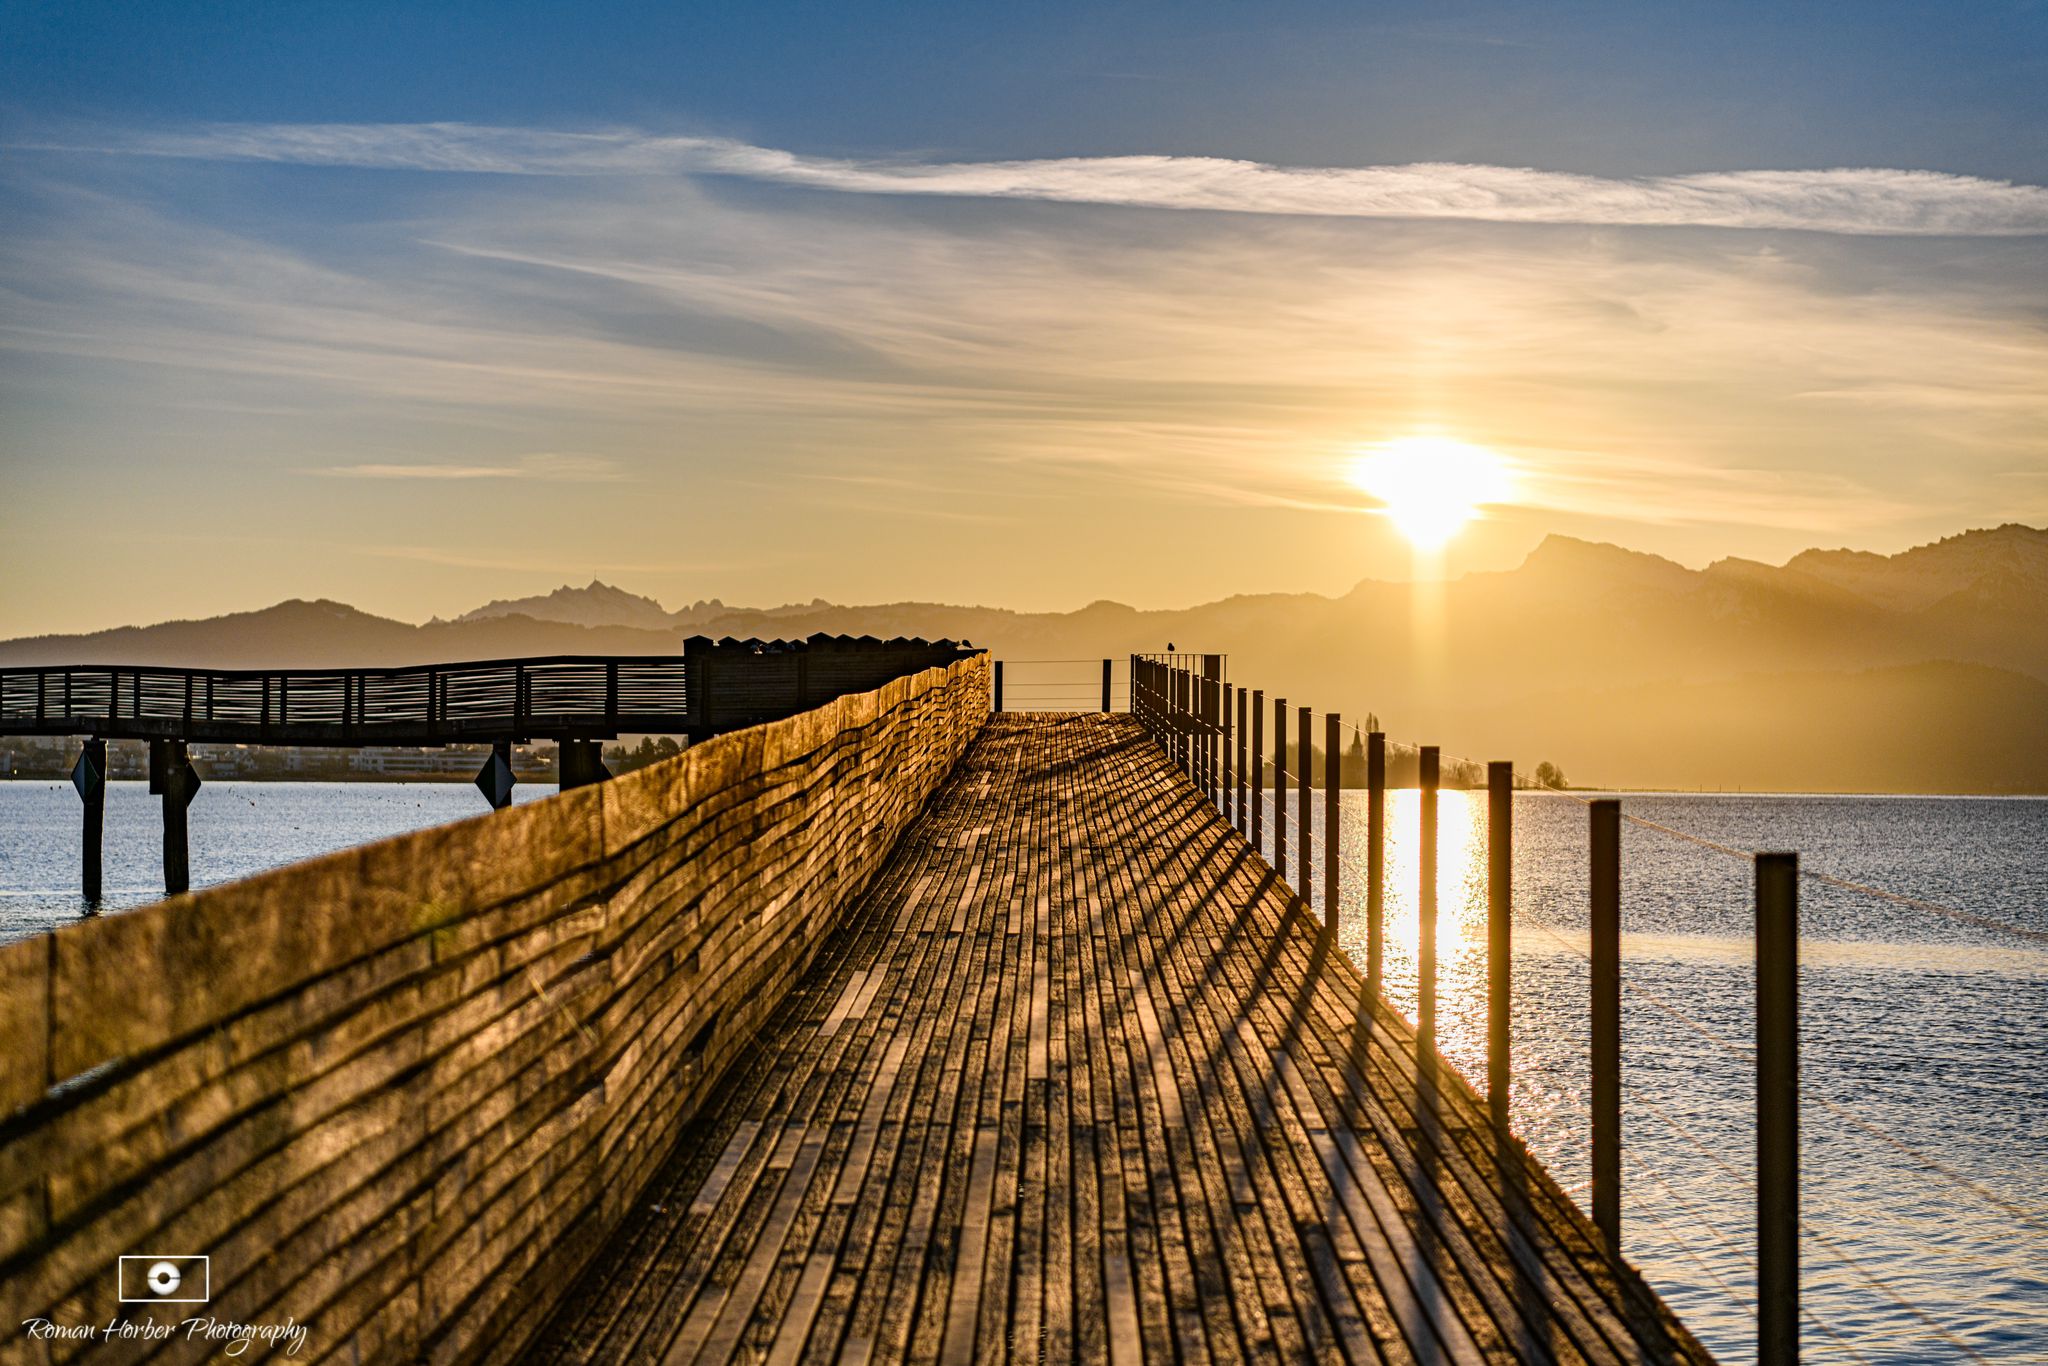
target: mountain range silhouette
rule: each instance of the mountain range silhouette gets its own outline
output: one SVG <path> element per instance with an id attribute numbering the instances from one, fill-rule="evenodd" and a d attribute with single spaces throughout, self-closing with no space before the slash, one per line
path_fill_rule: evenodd
<path id="1" fill-rule="evenodd" d="M 1260 593 L 1171 610 L 1141 610 L 1105 600 L 1062 614 L 919 602 L 853 606 L 821 600 L 760 610 L 705 600 L 677 610 L 603 582 L 483 606 L 454 619 L 417 625 L 367 614 L 340 602 L 295 600 L 228 616 L 0 642 L 0 664 L 123 663 L 232 668 L 377 666 L 533 654 L 677 651 L 684 635 L 798 637 L 816 633 L 968 639 L 1007 660 L 1014 696 L 1083 703 L 1100 683 L 1097 666 L 1028 662 L 1115 657 L 1166 646 L 1228 654 L 1231 680 L 1358 720 L 1374 712 L 1391 735 L 1472 758 L 1553 759 L 1580 785 L 1815 791 L 2048 793 L 2048 531 L 2014 524 L 1966 532 L 1889 556 L 1849 550 L 1807 550 L 1780 566 L 1729 558 L 1699 570 L 1617 546 L 1551 535 L 1516 568 L 1428 586 L 1366 580 L 1343 596 Z"/>

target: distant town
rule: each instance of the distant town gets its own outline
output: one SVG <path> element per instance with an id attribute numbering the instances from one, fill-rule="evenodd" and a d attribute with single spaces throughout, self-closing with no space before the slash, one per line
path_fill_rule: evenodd
<path id="1" fill-rule="evenodd" d="M 260 746 L 193 742 L 189 758 L 203 780 L 423 782 L 471 782 L 491 751 L 488 745 L 454 745 L 436 748 L 381 746 L 338 748 L 302 746 Z M 0 779 L 46 780 L 67 778 L 79 751 L 73 738 L 11 737 L 0 740 Z M 604 748 L 605 766 L 616 775 L 680 753 L 682 745 L 673 737 L 640 737 L 636 745 L 612 744 Z M 515 777 L 523 783 L 553 783 L 558 772 L 555 744 L 514 745 L 511 760 Z M 148 743 L 116 739 L 108 743 L 109 777 L 115 780 L 148 778 Z"/>

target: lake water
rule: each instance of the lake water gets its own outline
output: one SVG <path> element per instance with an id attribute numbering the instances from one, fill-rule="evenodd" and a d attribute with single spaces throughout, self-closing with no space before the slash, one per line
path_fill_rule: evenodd
<path id="1" fill-rule="evenodd" d="M 1806 881 L 1801 890 L 1803 1349 L 1812 1361 L 2048 1361 L 2048 949 L 2035 939 Z M 1754 1339 L 1751 870 L 1749 864 L 1657 831 L 1624 825 L 1624 1251 L 1711 1349 L 1731 1363 L 1751 1359 Z M 1626 797 L 1624 810 L 1733 847 L 1798 849 L 1804 866 L 2037 932 L 2048 932 L 2048 800 L 1654 795 Z M 1584 1203 L 1587 1177 L 1586 807 L 1572 797 L 1523 794 L 1516 801 L 1515 1123 L 1532 1148 Z M 194 886 L 483 811 L 482 798 L 467 784 L 291 784 L 208 783 L 190 812 Z M 1443 793 L 1439 861 L 1440 1045 L 1468 1077 L 1484 1077 L 1486 823 L 1483 794 Z M 78 800 L 66 782 L 0 782 L 0 937 L 14 938 L 77 917 Z M 161 885 L 158 807 L 139 781 L 109 784 L 105 876 L 110 908 L 152 901 Z M 1387 990 L 1394 1005 L 1414 1016 L 1417 797 L 1398 791 L 1389 796 Z M 1363 961 L 1364 794 L 1344 795 L 1341 940 Z M 529 785 L 516 799 L 542 798 L 552 789 Z"/>

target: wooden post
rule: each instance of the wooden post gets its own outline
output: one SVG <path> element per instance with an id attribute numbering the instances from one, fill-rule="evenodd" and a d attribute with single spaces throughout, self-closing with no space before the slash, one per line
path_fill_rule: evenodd
<path id="1" fill-rule="evenodd" d="M 83 801 L 82 860 L 82 895 L 87 902 L 97 904 L 102 898 L 103 841 L 107 756 L 106 740 L 92 736 L 84 742 L 83 752 L 74 773 L 74 783 Z"/>
<path id="2" fill-rule="evenodd" d="M 1435 1022 L 1437 959 L 1437 818 L 1440 753 L 1438 746 L 1423 746 L 1419 758 L 1420 790 L 1419 794 L 1420 814 L 1418 924 L 1418 1052 L 1425 1064 L 1432 1064 L 1435 1056 Z"/>
<path id="3" fill-rule="evenodd" d="M 149 791 L 160 796 L 162 813 L 164 878 L 166 895 L 176 895 L 189 890 L 189 850 L 187 809 L 198 785 L 193 781 L 185 741 L 176 739 L 154 739 L 149 742 L 150 768 Z"/>
<path id="4" fill-rule="evenodd" d="M 1489 810 L 1488 949 L 1489 987 L 1488 1037 L 1488 1096 L 1490 1113 L 1497 1132 L 1505 1136 L 1510 1131 L 1512 969 L 1512 826 L 1513 770 L 1510 761 L 1492 761 L 1488 769 Z"/>
<path id="5" fill-rule="evenodd" d="M 1004 661 L 998 660 L 994 662 L 993 711 L 1000 712 L 1004 710 Z"/>
<path id="6" fill-rule="evenodd" d="M 1305 706 L 1298 710 L 1297 771 L 1297 888 L 1305 904 L 1312 904 L 1313 885 L 1312 870 L 1312 799 L 1311 771 L 1313 763 L 1312 711 Z"/>
<path id="7" fill-rule="evenodd" d="M 1232 765 L 1232 686 L 1226 682 L 1222 686 L 1221 720 L 1222 730 L 1220 750 L 1221 758 L 1218 803 L 1226 818 L 1234 823 L 1235 813 L 1234 807 L 1235 793 Z"/>
<path id="8" fill-rule="evenodd" d="M 1202 686 L 1202 751 L 1208 757 L 1208 794 L 1217 807 L 1223 807 L 1223 656 L 1208 655 L 1205 667 L 1209 677 Z"/>
<path id="9" fill-rule="evenodd" d="M 510 773 L 512 754 L 512 741 L 508 739 L 500 739 L 493 742 L 492 761 L 503 764 L 506 772 Z M 501 790 L 495 792 L 486 790 L 485 795 L 494 809 L 503 810 L 512 806 L 511 795 L 513 784 L 508 781 Z"/>
<path id="10" fill-rule="evenodd" d="M 1593 1221 L 1605 1239 L 1610 1253 L 1620 1252 L 1621 1107 L 1620 1074 L 1620 801 L 1600 798 L 1590 806 L 1591 1113 Z"/>
<path id="11" fill-rule="evenodd" d="M 1340 928 L 1340 853 L 1339 834 L 1342 791 L 1340 717 L 1336 712 L 1325 715 L 1324 816 L 1324 879 L 1325 925 L 1333 934 Z"/>
<path id="12" fill-rule="evenodd" d="M 606 780 L 612 776 L 602 761 L 601 742 L 593 739 L 565 738 L 559 742 L 557 754 L 558 791 L 566 791 Z"/>
<path id="13" fill-rule="evenodd" d="M 1246 727 L 1247 695 L 1244 689 L 1238 688 L 1236 699 L 1236 790 L 1234 799 L 1237 828 L 1241 834 L 1249 828 L 1246 800 L 1247 785 L 1245 765 L 1246 757 Z"/>
<path id="14" fill-rule="evenodd" d="M 1274 711 L 1275 750 L 1274 761 L 1273 868 L 1284 880 L 1286 873 L 1286 843 L 1287 783 L 1286 764 L 1287 738 L 1287 701 L 1283 698 L 1275 700 Z"/>
<path id="15" fill-rule="evenodd" d="M 1799 1357 L 1797 890 L 1797 854 L 1760 852 L 1755 860 L 1758 1255 L 1759 1298 L 1757 1359 L 1760 1366 L 1793 1366 Z"/>
<path id="16" fill-rule="evenodd" d="M 1112 709 L 1112 660 L 1105 657 L 1102 661 L 1101 684 L 1101 711 L 1108 714 Z"/>
<path id="17" fill-rule="evenodd" d="M 1384 868 L 1386 769 L 1386 738 L 1383 732 L 1373 731 L 1367 735 L 1368 838 L 1367 857 L 1367 1006 L 1369 1011 L 1381 995 L 1384 943 Z"/>
<path id="18" fill-rule="evenodd" d="M 1262 690 L 1253 690 L 1250 708 L 1252 730 L 1250 764 L 1248 779 L 1251 797 L 1249 813 L 1249 841 L 1256 852 L 1262 848 L 1264 817 L 1264 695 Z"/>

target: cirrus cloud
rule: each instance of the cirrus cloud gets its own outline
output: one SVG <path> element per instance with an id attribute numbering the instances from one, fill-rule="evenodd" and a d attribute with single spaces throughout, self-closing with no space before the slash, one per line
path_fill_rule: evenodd
<path id="1" fill-rule="evenodd" d="M 603 457 L 554 453 L 529 454 L 510 464 L 492 465 L 444 463 L 368 463 L 330 466 L 306 471 L 317 476 L 356 479 L 431 481 L 510 480 L 569 483 L 606 483 L 623 481 L 628 477 L 616 462 Z"/>
<path id="2" fill-rule="evenodd" d="M 815 157 L 726 138 L 664 135 L 626 128 L 581 132 L 454 123 L 366 124 L 209 124 L 180 130 L 121 131 L 17 142 L 16 149 L 399 170 L 534 176 L 727 176 L 845 193 L 990 198 L 1218 212 L 1376 218 L 1453 219 L 1509 223 L 1794 230 L 1863 235 L 2026 236 L 2048 234 L 2048 187 L 1923 170 L 1880 168 L 1721 171 L 1633 177 L 1604 177 L 1521 167 L 1448 163 L 1347 167 L 1299 167 L 1204 156 L 1146 155 L 945 162 Z"/>

